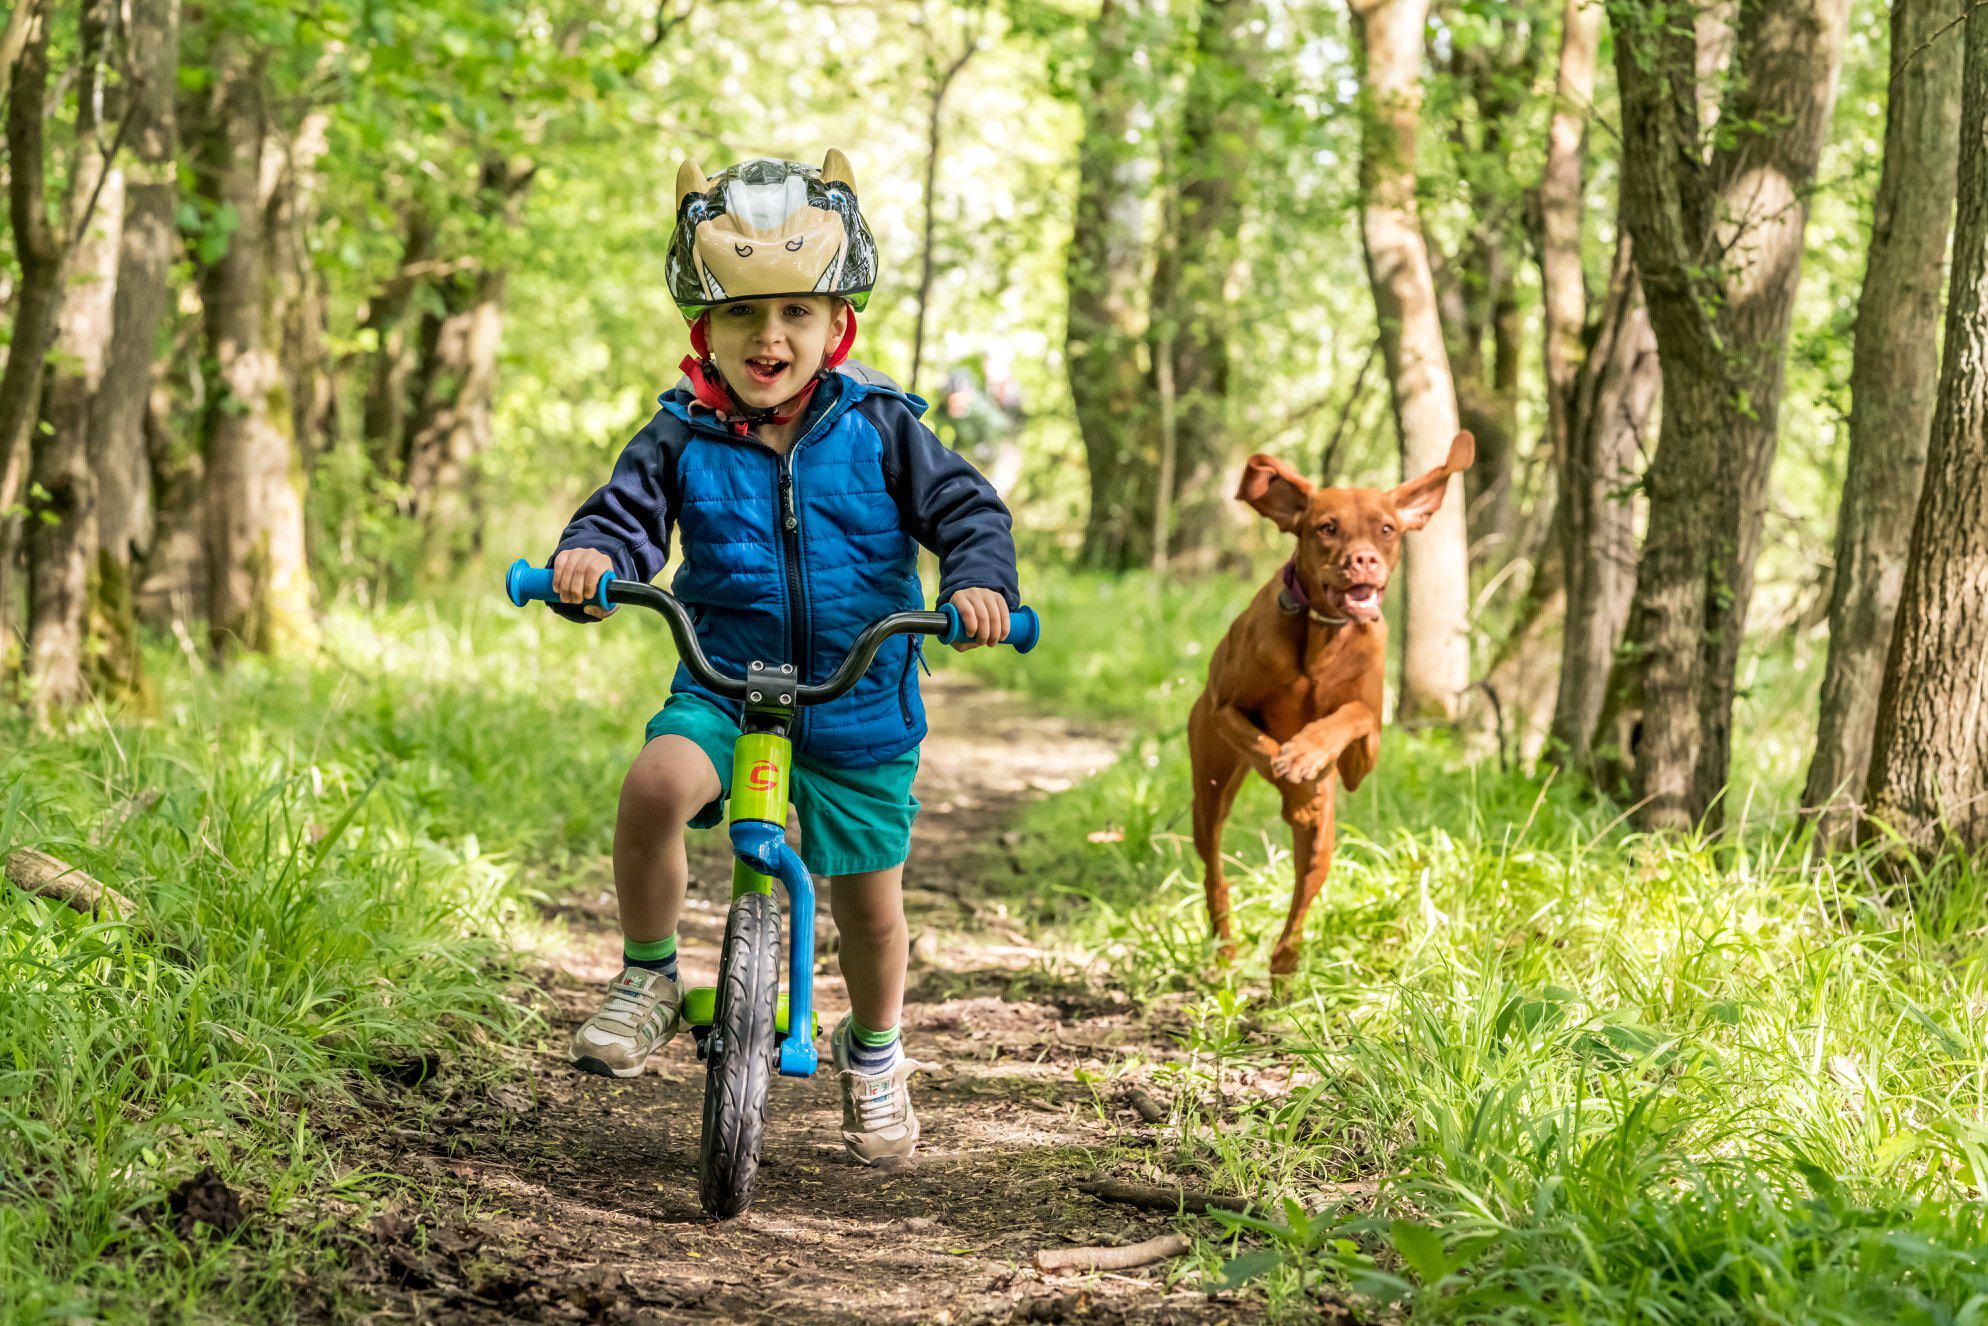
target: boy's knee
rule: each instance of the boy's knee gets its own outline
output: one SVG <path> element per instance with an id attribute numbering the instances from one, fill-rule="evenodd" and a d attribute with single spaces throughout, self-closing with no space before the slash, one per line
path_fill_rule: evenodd
<path id="1" fill-rule="evenodd" d="M 688 762 L 649 757 L 647 753 L 630 768 L 621 789 L 620 806 L 623 813 L 635 813 L 646 819 L 663 819 L 686 824 L 716 793 L 711 784 L 715 781 L 705 771 L 689 766 Z"/>
<path id="2" fill-rule="evenodd" d="M 901 909 L 866 906 L 844 906 L 834 910 L 837 929 L 845 944 L 852 943 L 866 949 L 877 949 L 889 945 L 905 932 L 906 923 Z"/>

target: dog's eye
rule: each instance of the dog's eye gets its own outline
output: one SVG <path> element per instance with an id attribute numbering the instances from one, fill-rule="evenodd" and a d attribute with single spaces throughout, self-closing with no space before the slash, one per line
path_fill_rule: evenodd
<path id="1" fill-rule="evenodd" d="M 1392 537 L 1395 532 L 1395 527 L 1390 523 L 1384 522 L 1381 528 L 1381 532 L 1384 537 Z"/>
<path id="2" fill-rule="evenodd" d="M 1334 519 L 1327 519 L 1318 526 L 1319 532 L 1328 537 L 1336 536 L 1339 531 L 1338 522 Z"/>

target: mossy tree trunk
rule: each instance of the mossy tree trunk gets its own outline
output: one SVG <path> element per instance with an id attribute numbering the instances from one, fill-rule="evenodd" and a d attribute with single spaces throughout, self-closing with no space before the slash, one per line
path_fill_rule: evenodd
<path id="1" fill-rule="evenodd" d="M 304 477 L 293 434 L 294 420 L 282 366 L 269 340 L 273 277 L 269 269 L 271 198 L 264 192 L 263 179 L 281 180 L 283 171 L 264 169 L 265 152 L 273 151 L 265 52 L 225 43 L 213 55 L 213 79 L 202 109 L 197 178 L 201 194 L 228 217 L 231 227 L 220 256 L 199 273 L 208 349 L 217 377 L 205 417 L 204 545 L 207 563 L 208 636 L 217 654 L 237 647 L 268 652 L 315 642 L 315 632 L 304 524 Z"/>
<path id="2" fill-rule="evenodd" d="M 1729 79 L 1715 139 L 1703 133 L 1700 14 L 1633 0 L 1611 0 L 1623 136 L 1622 218 L 1633 248 L 1664 369 L 1661 440 L 1646 477 L 1649 513 L 1629 631 L 1604 706 L 1639 732 L 1631 789 L 1637 823 L 1648 830 L 1717 823 L 1729 766 L 1736 663 L 1750 599 L 1775 444 L 1784 362 L 1812 187 L 1834 100 L 1843 47 L 1847 0 L 1750 0 L 1739 7 L 1732 62 L 1746 77 Z"/>
<path id="3" fill-rule="evenodd" d="M 1964 88 L 1960 122 L 1957 215 L 1941 377 L 1927 463 L 1879 706 L 1867 800 L 1870 813 L 1920 854 L 1932 855 L 1953 841 L 1976 851 L 1988 846 L 1988 646 L 1988 408 L 1988 14 L 1975 8 L 1966 21 Z"/>
<path id="4" fill-rule="evenodd" d="M 1825 836 L 1841 837 L 1867 780 L 1876 717 L 1919 496 L 1939 385 L 1939 335 L 1943 266 L 1952 223 L 1959 134 L 1963 35 L 1953 27 L 1961 11 L 1959 0 L 1896 0 L 1891 15 L 1891 70 L 1883 163 L 1876 196 L 1865 279 L 1859 301 L 1852 365 L 1849 455 L 1839 511 L 1827 662 L 1820 698 L 1816 745 L 1803 800 L 1820 815 Z"/>

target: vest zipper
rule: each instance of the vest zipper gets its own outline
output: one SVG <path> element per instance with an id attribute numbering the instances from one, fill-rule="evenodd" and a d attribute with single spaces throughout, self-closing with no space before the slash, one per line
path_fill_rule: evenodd
<path id="1" fill-rule="evenodd" d="M 785 455 L 776 453 L 778 520 L 783 553 L 783 563 L 790 605 L 790 645 L 800 682 L 805 683 L 810 677 L 804 591 L 800 566 L 799 522 L 793 491 L 792 450 Z M 806 710 L 797 707 L 794 728 L 794 742 L 799 745 Z"/>

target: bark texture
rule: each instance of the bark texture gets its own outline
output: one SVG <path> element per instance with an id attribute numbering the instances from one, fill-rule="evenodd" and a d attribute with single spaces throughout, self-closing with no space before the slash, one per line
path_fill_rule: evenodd
<path id="1" fill-rule="evenodd" d="M 1153 396 L 1161 408 L 1147 418 L 1148 426 L 1165 430 L 1146 451 L 1160 456 L 1159 506 L 1154 523 L 1162 542 L 1171 530 L 1172 547 L 1155 546 L 1153 560 L 1205 561 L 1212 552 L 1224 518 L 1236 508 L 1225 483 L 1233 449 L 1230 410 L 1230 291 L 1237 282 L 1247 162 L 1255 151 L 1259 110 L 1251 72 L 1257 37 L 1250 28 L 1259 15 L 1258 0 L 1202 0 L 1191 76 L 1186 90 L 1170 203 L 1170 222 L 1153 277 L 1149 338 Z"/>
<path id="2" fill-rule="evenodd" d="M 477 261 L 449 274 L 437 283 L 435 305 L 423 317 L 412 384 L 418 393 L 411 412 L 405 469 L 409 513 L 424 522 L 428 546 L 439 560 L 449 560 L 466 548 L 466 535 L 474 533 L 476 462 L 489 444 L 499 348 L 501 344 L 506 273 L 502 268 Z M 484 160 L 479 173 L 479 211 L 487 224 L 510 227 L 536 170 L 532 162 L 493 155 Z"/>
<path id="3" fill-rule="evenodd" d="M 1072 241 L 1065 262 L 1068 303 L 1065 337 L 1067 373 L 1087 462 L 1090 498 L 1081 559 L 1101 569 L 1125 569 L 1146 560 L 1152 520 L 1152 465 L 1139 453 L 1143 397 L 1140 356 L 1144 254 L 1143 209 L 1154 167 L 1142 143 L 1153 119 L 1138 90 L 1143 86 L 1138 59 L 1139 0 L 1104 0 L 1093 33 L 1091 64 L 1086 79 Z"/>
<path id="4" fill-rule="evenodd" d="M 177 133 L 174 96 L 178 62 L 179 0 L 138 0 L 130 6 L 131 26 L 124 46 L 131 120 L 125 139 L 129 149 L 112 342 L 93 416 L 100 495 L 100 536 L 105 551 L 126 565 L 147 546 L 154 516 L 144 432 L 145 413 L 160 349 L 159 331 L 168 309 L 170 271 L 179 247 L 174 218 L 179 199 L 176 169 Z"/>
<path id="5" fill-rule="evenodd" d="M 1361 164 L 1363 241 L 1403 455 L 1403 475 L 1412 476 L 1442 466 L 1458 427 L 1456 396 L 1415 196 L 1415 166 L 1427 0 L 1352 0 L 1366 101 Z M 1461 477 L 1453 477 L 1444 505 L 1407 546 L 1401 715 L 1408 718 L 1454 718 L 1470 677 L 1465 629 L 1468 610 L 1468 545 Z"/>
<path id="6" fill-rule="evenodd" d="M 48 365 L 43 386 L 43 420 L 47 428 L 32 457 L 26 545 L 29 566 L 28 673 L 31 710 L 39 717 L 77 703 L 86 694 L 85 635 L 90 584 L 97 543 L 97 479 L 91 451 L 90 414 L 103 374 L 111 334 L 124 203 L 122 170 L 92 146 L 105 122 L 108 55 L 114 10 L 109 0 L 88 0 L 82 15 L 74 191 L 95 204 L 67 266 L 69 285 L 58 314 L 57 357 Z"/>
<path id="7" fill-rule="evenodd" d="M 1884 151 L 1854 342 L 1849 452 L 1839 515 L 1829 619 L 1829 652 L 1821 693 L 1815 754 L 1808 772 L 1803 804 L 1818 811 L 1824 836 L 1836 838 L 1848 828 L 1868 775 L 1876 714 L 1919 497 L 1940 375 L 1938 342 L 1942 274 L 1954 207 L 1963 35 L 1953 27 L 1962 10 L 1959 0 L 1896 0 L 1891 15 L 1891 67 Z"/>
<path id="8" fill-rule="evenodd" d="M 1933 855 L 1953 840 L 1975 851 L 1988 845 L 1988 605 L 1988 364 L 1988 13 L 1976 9 L 1967 18 L 1958 176 L 1958 206 L 1941 378 L 1930 448 L 1881 700 L 1867 797 L 1870 813 L 1922 855 Z"/>
<path id="9" fill-rule="evenodd" d="M 1567 605 L 1551 735 L 1556 759 L 1565 767 L 1586 768 L 1607 691 L 1611 668 L 1629 613 L 1636 580 L 1635 481 L 1641 470 L 1641 451 L 1661 385 L 1660 359 L 1626 236 L 1620 236 L 1594 343 L 1583 361 L 1566 411 L 1569 430 L 1561 467 L 1562 537 L 1567 570 Z"/>
<path id="10" fill-rule="evenodd" d="M 1598 6 L 1583 0 L 1565 0 L 1555 86 L 1555 102 L 1548 128 L 1547 150 L 1538 192 L 1537 246 L 1542 285 L 1542 353 L 1547 413 L 1545 443 L 1551 457 L 1564 464 L 1577 376 L 1586 353 L 1583 338 L 1588 315 L 1588 293 L 1581 252 L 1587 126 L 1594 95 L 1602 14 Z"/>
<path id="11" fill-rule="evenodd" d="M 1476 437 L 1475 463 L 1464 475 L 1466 519 L 1475 558 L 1488 566 L 1502 565 L 1518 554 L 1513 530 L 1521 369 L 1525 337 L 1518 287 L 1524 240 L 1521 200 L 1510 171 L 1511 128 L 1522 110 L 1540 58 L 1543 29 L 1526 10 L 1516 8 L 1471 40 L 1451 48 L 1447 70 L 1460 94 L 1452 133 L 1471 204 L 1472 227 L 1454 256 L 1431 258 L 1461 425 Z"/>
<path id="12" fill-rule="evenodd" d="M 1631 789 L 1637 823 L 1646 829 L 1714 825 L 1729 766 L 1734 675 L 1749 602 L 1774 449 L 1786 346 L 1815 171 L 1834 102 L 1848 0 L 1750 0 L 1739 8 L 1728 87 L 1711 153 L 1701 133 L 1700 25 L 1642 0 L 1610 3 L 1623 114 L 1622 209 L 1664 367 L 1661 439 L 1646 479 L 1650 511 L 1626 650 L 1611 681 L 1608 709 L 1638 732 Z"/>
<path id="13" fill-rule="evenodd" d="M 50 224 L 45 193 L 46 147 L 44 137 L 48 72 L 48 6 L 45 0 L 21 0 L 28 13 L 6 111 L 8 200 L 15 249 L 20 269 L 5 371 L 0 374 L 0 661 L 12 660 L 17 591 L 12 580 L 20 522 L 11 515 L 24 489 L 31 429 L 39 415 L 44 362 L 55 337 L 62 295 L 70 205 L 65 202 L 60 223 Z"/>
<path id="14" fill-rule="evenodd" d="M 217 382 L 206 412 L 204 545 L 207 558 L 208 639 L 216 652 L 238 647 L 267 652 L 315 640 L 304 533 L 303 478 L 292 435 L 293 419 L 281 365 L 268 340 L 271 284 L 265 175 L 280 179 L 281 171 L 265 169 L 264 154 L 271 149 L 264 54 L 225 46 L 218 52 L 200 145 L 199 184 L 210 201 L 227 210 L 234 222 L 224 252 L 200 274 L 209 353 L 217 368 Z"/>

